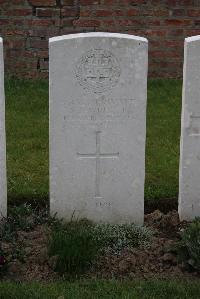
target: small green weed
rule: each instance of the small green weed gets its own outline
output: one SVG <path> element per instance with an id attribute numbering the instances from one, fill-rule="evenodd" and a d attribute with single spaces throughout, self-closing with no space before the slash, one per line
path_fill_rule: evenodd
<path id="1" fill-rule="evenodd" d="M 179 260 L 183 262 L 185 265 L 198 271 L 200 271 L 200 217 L 198 217 L 187 227 L 181 235 L 181 240 L 177 245 L 177 249 Z"/>

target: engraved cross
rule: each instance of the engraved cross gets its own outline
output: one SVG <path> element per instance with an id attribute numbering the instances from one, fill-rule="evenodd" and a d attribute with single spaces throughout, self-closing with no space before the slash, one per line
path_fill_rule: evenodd
<path id="1" fill-rule="evenodd" d="M 96 160 L 96 170 L 95 187 L 95 198 L 101 198 L 100 191 L 100 175 L 101 177 L 100 163 L 101 159 L 112 158 L 119 158 L 119 153 L 101 153 L 101 131 L 96 131 L 96 153 L 86 154 L 77 153 L 78 157 L 81 159 L 85 158 L 94 159 Z"/>

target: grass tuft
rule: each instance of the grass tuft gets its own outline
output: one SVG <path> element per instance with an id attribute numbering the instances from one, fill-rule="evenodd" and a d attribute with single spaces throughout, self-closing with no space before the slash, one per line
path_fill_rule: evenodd
<path id="1" fill-rule="evenodd" d="M 49 244 L 49 255 L 58 257 L 57 258 L 56 264 L 54 269 L 60 273 L 79 274 L 89 267 L 96 256 L 98 251 L 98 243 L 93 237 L 92 230 L 92 226 L 86 222 L 84 223 L 76 222 L 72 222 L 62 226 L 61 222 L 52 233 Z"/>

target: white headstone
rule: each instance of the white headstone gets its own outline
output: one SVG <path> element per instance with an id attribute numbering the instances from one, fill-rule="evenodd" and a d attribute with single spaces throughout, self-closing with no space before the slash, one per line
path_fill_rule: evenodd
<path id="1" fill-rule="evenodd" d="M 196 37 L 185 38 L 184 73 L 183 92 L 182 115 L 181 143 L 180 152 L 180 167 L 179 190 L 179 214 L 181 220 L 191 220 L 200 215 L 200 36 L 194 36 Z"/>
<path id="2" fill-rule="evenodd" d="M 0 219 L 7 216 L 7 189 L 6 168 L 6 152 L 5 133 L 5 104 L 4 83 L 4 69 L 3 48 L 3 41 L 1 37 L 0 40 Z"/>
<path id="3" fill-rule="evenodd" d="M 144 38 L 129 35 L 106 33 L 86 33 L 50 38 L 50 204 L 51 214 L 55 214 L 68 220 L 86 218 L 97 222 L 126 223 L 134 222 L 139 224 L 143 224 L 144 209 L 145 144 L 146 124 L 147 61 L 148 57 L 148 41 Z"/>

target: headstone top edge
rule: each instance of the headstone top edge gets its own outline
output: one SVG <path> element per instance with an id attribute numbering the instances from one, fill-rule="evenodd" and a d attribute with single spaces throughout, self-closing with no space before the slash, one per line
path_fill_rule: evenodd
<path id="1" fill-rule="evenodd" d="M 81 38 L 90 37 L 103 37 L 101 38 L 108 37 L 113 38 L 126 39 L 133 40 L 146 43 L 148 44 L 148 40 L 146 38 L 138 36 L 126 34 L 118 33 L 99 32 L 90 32 L 88 33 L 81 33 L 71 34 L 59 36 L 53 37 L 49 39 L 49 43 L 51 44 L 52 43 L 61 41 L 66 40 Z"/>
<path id="2" fill-rule="evenodd" d="M 185 42 L 186 44 L 197 41 L 200 41 L 200 35 L 195 35 L 197 36 L 193 36 L 185 38 Z"/>

